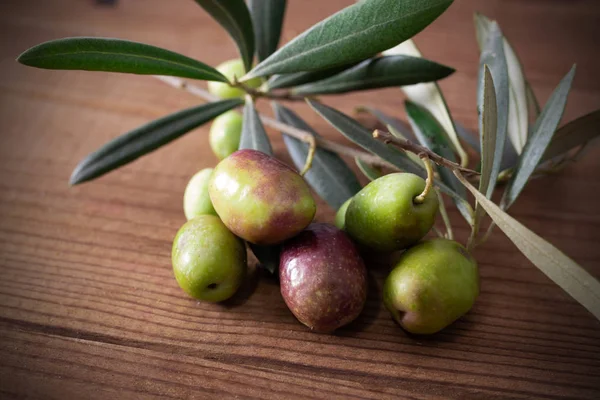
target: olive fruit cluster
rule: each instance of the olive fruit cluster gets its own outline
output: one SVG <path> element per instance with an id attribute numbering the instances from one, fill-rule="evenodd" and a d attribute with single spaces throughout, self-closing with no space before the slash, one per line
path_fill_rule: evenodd
<path id="1" fill-rule="evenodd" d="M 330 332 L 356 319 L 363 309 L 367 298 L 367 269 L 358 249 L 368 249 L 378 252 L 403 251 L 384 284 L 383 301 L 395 320 L 410 333 L 424 334 L 437 332 L 464 314 L 472 307 L 479 291 L 477 264 L 464 247 L 453 241 L 444 239 L 422 240 L 433 227 L 439 204 L 435 191 L 424 192 L 426 185 L 421 177 L 407 173 L 393 173 L 372 181 L 338 209 L 334 225 L 313 222 L 317 207 L 310 190 L 303 178 L 290 167 L 273 157 L 258 151 L 248 149 L 238 150 L 243 118 L 234 110 L 216 118 L 210 130 L 210 145 L 220 162 L 213 168 L 202 169 L 191 178 L 184 193 L 184 212 L 188 221 L 180 228 L 173 242 L 172 261 L 175 278 L 185 292 L 196 299 L 211 302 L 221 302 L 233 296 L 243 283 L 247 270 L 247 242 L 253 249 L 268 246 L 278 250 L 280 290 L 285 303 L 298 320 L 314 331 Z M 218 69 L 233 81 L 245 72 L 239 59 L 221 65 Z M 211 83 L 210 90 L 222 97 L 232 97 L 244 95 L 237 88 L 219 83 Z"/>
<path id="2" fill-rule="evenodd" d="M 347 232 L 358 243 L 376 251 L 387 251 L 404 250 L 385 281 L 383 291 L 383 302 L 395 320 L 407 331 L 416 334 L 429 334 L 437 332 L 450 324 L 470 310 L 479 294 L 478 268 L 475 260 L 462 245 L 452 240 L 442 239 L 422 240 L 433 226 L 439 205 L 436 191 L 429 191 L 422 201 L 416 200 L 427 186 L 423 179 L 413 174 L 405 173 L 392 173 L 373 181 L 340 207 L 336 216 L 336 225 Z"/>

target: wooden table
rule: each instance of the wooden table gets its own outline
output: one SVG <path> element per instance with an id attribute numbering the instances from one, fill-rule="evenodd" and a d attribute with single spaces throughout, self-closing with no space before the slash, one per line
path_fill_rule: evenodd
<path id="1" fill-rule="evenodd" d="M 21 67 L 13 59 L 26 48 L 52 38 L 80 35 L 109 36 L 141 41 L 178 51 L 214 65 L 237 54 L 225 33 L 192 1 L 122 0 L 117 8 L 95 6 L 91 0 L 13 0 L 0 3 L 0 397 L 78 399 L 205 397 L 305 398 L 510 398 L 523 397 L 600 398 L 600 323 L 526 260 L 499 231 L 476 252 L 482 276 L 481 296 L 471 313 L 438 335 L 423 338 L 407 336 L 391 319 L 381 304 L 380 286 L 387 270 L 371 259 L 372 279 L 367 308 L 357 321 L 333 335 L 310 334 L 287 310 L 275 282 L 264 276 L 251 282 L 241 295 L 224 305 L 201 304 L 185 296 L 173 278 L 170 261 L 171 240 L 184 219 L 181 202 L 185 184 L 194 171 L 217 163 L 206 142 L 207 126 L 120 170 L 91 183 L 70 189 L 67 179 L 78 161 L 109 139 L 154 118 L 197 103 L 197 99 L 149 77 L 79 72 L 44 71 Z M 565 117 L 566 121 L 600 107 L 599 55 L 600 13 L 597 0 L 559 1 L 457 0 L 447 13 L 416 38 L 426 56 L 457 68 L 457 73 L 441 83 L 455 117 L 469 128 L 476 129 L 475 95 L 478 53 L 473 33 L 472 12 L 477 9 L 498 20 L 520 54 L 536 93 L 544 102 L 574 61 L 579 67 Z M 532 182 L 511 213 L 600 277 L 600 149 L 596 148 L 561 174 Z M 353 1 L 291 0 L 284 35 L 285 42 L 312 24 Z M 348 113 L 359 104 L 371 104 L 403 118 L 401 91 L 392 89 L 326 99 Z M 302 105 L 296 109 L 323 135 L 344 142 L 343 138 Z M 450 215 L 462 240 L 469 232 L 454 208 Z M 278 156 L 289 160 L 278 133 L 270 130 Z M 333 212 L 320 202 L 318 220 L 332 221 Z"/>

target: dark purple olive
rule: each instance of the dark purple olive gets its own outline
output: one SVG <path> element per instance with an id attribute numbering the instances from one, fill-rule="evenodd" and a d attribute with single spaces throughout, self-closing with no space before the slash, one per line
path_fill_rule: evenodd
<path id="1" fill-rule="evenodd" d="M 319 223 L 314 223 L 295 237 L 285 242 L 282 247 L 279 270 L 281 293 L 285 302 L 297 319 L 312 330 L 320 332 L 331 332 L 355 319 L 361 312 L 366 301 L 367 289 L 367 274 L 365 266 L 355 246 L 346 234 L 332 225 Z"/>

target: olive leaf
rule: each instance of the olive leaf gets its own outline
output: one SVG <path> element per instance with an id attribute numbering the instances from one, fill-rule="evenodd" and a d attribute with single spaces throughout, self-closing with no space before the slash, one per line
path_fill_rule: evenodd
<path id="1" fill-rule="evenodd" d="M 286 74 L 275 75 L 269 79 L 268 84 L 269 89 L 279 89 L 292 87 L 322 80 L 330 77 L 339 73 L 356 65 L 356 63 L 353 63 L 327 69 L 305 72 L 301 72 Z"/>
<path id="2" fill-rule="evenodd" d="M 379 141 L 374 138 L 370 131 L 353 119 L 341 112 L 312 99 L 308 98 L 306 101 L 316 112 L 348 139 L 368 151 L 380 157 L 384 160 L 404 171 L 413 173 L 424 178 L 426 177 L 425 171 L 417 167 L 406 155 Z"/>
<path id="3" fill-rule="evenodd" d="M 557 130 L 550 144 L 542 157 L 541 162 L 547 161 L 557 156 L 565 153 L 578 146 L 583 145 L 594 139 L 600 135 L 600 110 L 597 110 L 572 121 Z"/>
<path id="4" fill-rule="evenodd" d="M 242 79 L 248 79 L 259 76 L 326 69 L 364 60 L 415 35 L 432 22 L 450 6 L 453 0 L 371 0 L 356 3 L 336 13 L 315 25 L 288 43 L 259 64 Z"/>
<path id="5" fill-rule="evenodd" d="M 306 180 L 319 196 L 325 200 L 334 210 L 338 210 L 344 202 L 355 195 L 362 188 L 354 173 L 336 153 L 318 147 L 314 155 L 312 166 L 304 176 Z M 283 134 L 283 140 L 296 167 L 301 170 L 305 163 L 309 149 L 308 144 L 286 134 Z M 291 110 L 274 102 L 274 107 L 277 119 L 286 124 L 310 133 L 316 137 L 320 136 L 296 114 Z"/>
<path id="6" fill-rule="evenodd" d="M 529 178 L 539 163 L 547 148 L 551 140 L 562 117 L 573 78 L 577 67 L 573 66 L 569 72 L 561 81 L 551 96 L 537 120 L 531 136 L 530 136 L 520 157 L 519 162 L 511 179 L 504 193 L 501 204 L 502 208 L 507 209 L 516 199 L 525 186 Z"/>
<path id="7" fill-rule="evenodd" d="M 453 69 L 423 58 L 400 55 L 384 56 L 366 60 L 351 68 L 323 80 L 303 85 L 293 89 L 292 93 L 299 95 L 333 94 L 388 87 L 410 85 L 425 82 L 437 81 L 446 77 L 453 73 Z"/>
<path id="8" fill-rule="evenodd" d="M 427 109 L 409 101 L 406 101 L 405 106 L 408 118 L 414 133 L 421 144 L 437 154 L 455 163 L 456 159 L 452 150 L 448 139 L 443 128 L 431 113 Z M 466 190 L 460 183 L 450 169 L 443 168 L 437 168 L 441 181 L 460 196 L 460 200 L 454 199 L 457 207 L 467 222 L 472 223 L 472 215 L 470 207 L 467 207 L 466 198 Z"/>
<path id="9" fill-rule="evenodd" d="M 491 72 L 487 64 L 483 65 L 482 83 L 479 89 L 479 117 L 481 157 L 481 172 L 479 186 L 479 191 L 490 200 L 499 170 L 494 171 L 496 157 L 502 157 L 502 154 L 498 152 L 497 137 L 497 126 L 498 122 L 497 113 L 496 90 Z M 480 209 L 479 204 L 476 207 L 476 214 Z M 497 176 L 493 177 L 494 173 Z"/>
<path id="10" fill-rule="evenodd" d="M 455 128 L 458 135 L 462 141 L 467 143 L 476 153 L 481 154 L 481 150 L 480 141 L 476 134 L 457 122 L 455 122 Z"/>
<path id="11" fill-rule="evenodd" d="M 493 115 L 498 119 L 494 125 L 496 132 L 493 136 L 495 155 L 488 155 L 488 161 L 492 160 L 489 173 L 486 179 L 486 197 L 491 199 L 501 167 L 501 163 L 506 149 L 505 142 L 507 131 L 509 112 L 509 75 L 506 58 L 504 52 L 504 43 L 503 36 L 496 22 L 490 22 L 486 35 L 487 40 L 482 47 L 480 62 L 480 75 L 479 79 L 480 85 L 487 81 L 483 75 L 487 64 L 492 80 L 487 80 L 488 85 L 495 88 L 495 95 L 493 100 L 494 106 Z M 478 106 L 481 117 L 480 122 L 480 135 L 487 134 L 489 139 L 493 137 L 482 123 L 487 121 L 487 129 L 492 123 L 483 116 L 485 100 L 490 100 L 485 90 L 479 87 Z M 488 118 L 493 111 L 488 109 Z M 481 141 L 483 147 L 483 137 Z M 488 103 L 488 107 L 492 105 Z"/>
<path id="12" fill-rule="evenodd" d="M 398 133 L 409 140 L 416 140 L 413 134 L 409 125 L 402 121 L 396 118 L 390 116 L 378 109 L 372 107 L 366 106 L 361 106 L 357 108 L 357 112 L 365 112 L 369 113 L 375 117 L 378 121 L 390 129 L 390 133 L 394 134 L 394 137 Z"/>
<path id="13" fill-rule="evenodd" d="M 588 310 L 598 319 L 600 319 L 600 282 L 558 249 L 530 230 L 508 214 L 478 191 L 458 172 L 457 176 L 461 181 L 474 196 L 496 224 L 525 256 L 539 269 Z"/>
<path id="14" fill-rule="evenodd" d="M 427 109 L 436 119 L 441 124 L 453 147 L 455 152 L 459 155 L 461 165 L 468 166 L 468 156 L 459 140 L 453 120 L 443 95 L 437 83 L 422 83 L 403 87 L 402 90 L 410 101 L 418 105 Z M 393 48 L 383 52 L 387 55 L 403 54 L 421 58 L 421 54 L 412 40 L 408 40 Z"/>
<path id="15" fill-rule="evenodd" d="M 508 120 L 507 130 L 509 138 L 514 148 L 519 155 L 522 151 L 528 138 L 528 130 L 529 120 L 528 111 L 527 88 L 530 86 L 525 77 L 522 66 L 513 48 L 506 38 L 502 37 L 502 42 L 503 52 L 506 63 L 509 83 Z M 482 14 L 476 13 L 475 18 L 476 33 L 478 44 L 483 53 L 489 42 L 489 37 L 494 34 L 491 31 L 496 29 L 497 23 L 491 20 Z M 504 124 L 501 117 L 504 109 L 503 101 L 499 95 L 498 91 L 503 83 L 499 80 L 500 76 L 495 72 L 493 65 L 488 61 L 484 61 L 489 64 L 491 69 L 493 78 L 496 84 L 499 121 L 498 128 L 502 131 Z M 500 46 L 494 46 L 497 50 Z"/>
<path id="16" fill-rule="evenodd" d="M 219 0 L 195 0 L 198 4 L 218 22 L 229 34 L 237 46 L 247 72 L 251 69 L 255 50 L 255 43 L 254 30 L 250 13 L 244 1 L 245 0 L 229 0 L 225 1 Z"/>
<path id="17" fill-rule="evenodd" d="M 250 95 L 246 95 L 246 100 L 243 112 L 243 121 L 239 149 L 251 149 L 260 151 L 266 154 L 273 155 L 272 147 L 268 136 L 257 112 L 255 108 L 253 99 Z"/>
<path id="18" fill-rule="evenodd" d="M 322 117 L 348 139 L 366 150 L 376 155 L 403 171 L 413 173 L 425 179 L 426 173 L 423 167 L 416 164 L 408 157 L 406 153 L 383 143 L 373 138 L 372 133 L 355 120 L 344 114 L 315 100 L 307 99 L 307 103 Z M 462 200 L 461 196 L 442 182 L 436 180 L 434 184 L 445 193 L 456 199 Z"/>
<path id="19" fill-rule="evenodd" d="M 526 81 L 526 97 L 528 109 L 529 110 L 533 111 L 535 118 L 539 117 L 539 115 L 541 112 L 541 108 L 532 87 L 528 81 Z"/>
<path id="20" fill-rule="evenodd" d="M 105 38 L 75 37 L 55 40 L 39 44 L 27 50 L 18 57 L 16 61 L 28 66 L 46 69 L 100 71 L 153 75 L 163 75 L 213 81 L 227 82 L 227 78 L 213 68 L 203 63 L 171 51 L 145 44 L 125 40 Z"/>
<path id="21" fill-rule="evenodd" d="M 74 185 L 91 180 L 126 164 L 178 138 L 184 134 L 221 114 L 242 104 L 241 99 L 229 99 L 202 105 L 177 112 L 151 122 L 114 139 L 81 161 L 71 175 L 70 184 Z"/>
<path id="22" fill-rule="evenodd" d="M 370 165 L 359 158 L 355 158 L 355 162 L 358 167 L 363 174 L 371 181 L 375 180 L 383 176 L 381 170 Z"/>
<path id="23" fill-rule="evenodd" d="M 279 43 L 287 4 L 287 0 L 249 0 L 249 8 L 252 19 L 255 36 L 256 51 L 260 62 L 265 59 L 277 49 Z"/>
<path id="24" fill-rule="evenodd" d="M 268 246 L 264 245 L 258 245 L 248 242 L 247 243 L 252 252 L 258 261 L 260 266 L 270 272 L 271 274 L 276 275 L 278 271 L 279 266 L 280 254 L 281 249 L 279 245 Z"/>

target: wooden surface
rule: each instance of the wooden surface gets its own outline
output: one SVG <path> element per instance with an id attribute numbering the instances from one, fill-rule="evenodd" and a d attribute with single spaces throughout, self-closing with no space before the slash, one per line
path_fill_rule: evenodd
<path id="1" fill-rule="evenodd" d="M 81 158 L 115 136 L 147 121 L 198 102 L 191 95 L 174 90 L 149 77 L 26 69 L 13 61 L 20 52 L 44 40 L 75 35 L 111 36 L 153 43 L 214 64 L 237 55 L 227 36 L 193 1 L 121 0 L 118 8 L 96 7 L 91 0 L 0 1 L 0 398 L 168 398 L 172 397 L 337 398 L 600 398 L 600 323 L 527 261 L 499 231 L 476 252 L 482 279 L 481 296 L 471 313 L 441 333 L 427 338 L 410 337 L 394 324 L 381 304 L 380 287 L 387 269 L 374 260 L 368 260 L 372 273 L 368 305 L 359 319 L 333 336 L 309 333 L 286 309 L 275 282 L 263 276 L 250 282 L 241 295 L 223 305 L 201 304 L 185 296 L 173 278 L 170 262 L 171 240 L 184 219 L 181 202 L 185 183 L 196 170 L 216 164 L 206 142 L 207 126 L 116 172 L 81 187 L 68 188 L 68 175 Z M 569 100 L 566 121 L 600 107 L 599 55 L 600 13 L 597 0 L 564 1 L 458 0 L 446 14 L 416 38 L 426 56 L 456 68 L 458 72 L 441 84 L 456 119 L 476 129 L 475 94 L 478 57 L 471 17 L 475 9 L 497 19 L 518 50 L 538 97 L 544 102 L 574 61 L 579 68 Z M 534 181 L 510 212 L 596 275 L 600 277 L 600 147 L 560 175 Z M 291 0 L 284 35 L 286 41 L 312 24 L 348 4 L 352 0 Z M 326 99 L 348 113 L 358 104 L 371 104 L 403 118 L 401 91 L 392 89 Z M 341 137 L 302 105 L 296 109 L 323 134 L 343 142 Z M 461 239 L 469 232 L 456 211 L 450 212 Z M 270 130 L 278 156 L 289 161 L 278 134 Z M 331 221 L 334 214 L 319 202 L 318 220 Z"/>

